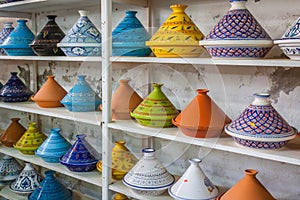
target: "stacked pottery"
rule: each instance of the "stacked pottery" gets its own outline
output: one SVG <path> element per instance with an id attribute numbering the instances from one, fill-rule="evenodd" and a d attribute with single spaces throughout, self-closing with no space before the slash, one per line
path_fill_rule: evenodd
<path id="1" fill-rule="evenodd" d="M 31 30 L 28 28 L 26 24 L 27 20 L 17 20 L 17 25 L 14 30 L 5 40 L 0 47 L 1 48 L 3 48 L 7 55 L 12 56 L 31 56 L 35 55 L 30 46 L 29 45 L 34 39 L 35 37 Z"/>
<path id="2" fill-rule="evenodd" d="M 126 15 L 124 19 L 119 23 L 112 33 L 112 55 L 115 56 L 148 56 L 151 52 L 150 48 L 149 48 L 145 45 L 145 41 L 149 40 L 151 36 L 143 26 L 136 16 L 137 12 L 138 11 L 126 11 Z"/>
<path id="3" fill-rule="evenodd" d="M 0 139 L 1 143 L 8 147 L 13 147 L 13 146 L 22 136 L 25 132 L 26 130 L 19 122 L 20 118 L 12 118 L 11 121 L 12 121 L 8 128 L 5 131 L 1 136 Z"/>
<path id="4" fill-rule="evenodd" d="M 78 138 L 77 139 L 74 144 L 70 147 L 66 154 L 60 158 L 60 163 L 66 166 L 70 171 L 79 172 L 87 172 L 96 169 L 96 166 L 97 162 L 101 159 L 101 155 L 85 140 L 86 135 L 82 134 L 75 136 Z"/>
<path id="5" fill-rule="evenodd" d="M 277 149 L 282 147 L 287 144 L 288 141 L 296 137 L 297 133 L 296 129 L 292 128 L 273 107 L 269 99 L 270 95 L 268 94 L 255 94 L 255 98 L 253 102 L 243 111 L 241 115 L 225 127 L 225 132 L 233 137 L 236 143 L 244 146 L 259 149 Z"/>
<path id="6" fill-rule="evenodd" d="M 30 45 L 35 53 L 40 56 L 64 56 L 64 54 L 61 49 L 57 47 L 57 43 L 58 43 L 62 40 L 65 35 L 63 31 L 60 28 L 55 21 L 56 15 L 48 15 L 47 18 L 48 18 L 48 22 L 46 24 L 38 34 Z"/>
<path id="7" fill-rule="evenodd" d="M 21 138 L 18 141 L 15 145 L 13 145 L 14 148 L 19 150 L 24 154 L 34 155 L 36 148 L 37 150 L 42 143 L 43 143 L 46 138 L 46 136 L 42 133 L 40 132 L 36 126 L 36 123 L 32 122 L 34 123 L 29 123 L 28 128 Z"/>
<path id="8" fill-rule="evenodd" d="M 4 155 L 0 160 L 0 185 L 7 183 L 14 180 L 18 177 L 20 172 L 21 172 L 22 168 L 20 164 L 15 160 L 16 159 L 7 155 Z"/>
<path id="9" fill-rule="evenodd" d="M 11 72 L 11 76 L 10 78 L 1 89 L 0 92 L 0 97 L 2 97 L 2 101 L 7 102 L 20 102 L 27 101 L 32 94 L 32 93 L 30 90 L 22 81 L 17 75 L 17 72 Z"/>
<path id="10" fill-rule="evenodd" d="M 225 124 L 229 123 L 230 119 L 226 115 L 214 102 L 207 94 L 210 91 L 206 89 L 198 89 L 197 91 L 198 95 L 193 99 L 179 115 L 172 121 L 174 125 L 178 126 L 184 134 L 189 136 L 198 138 L 213 137 L 219 137 L 224 129 Z"/>
<path id="11" fill-rule="evenodd" d="M 190 166 L 185 172 L 182 176 L 174 185 L 169 188 L 169 194 L 175 199 L 180 200 L 184 199 L 203 200 L 207 200 L 214 199 L 219 195 L 219 191 L 217 187 L 214 185 L 212 183 L 203 172 L 198 164 L 201 163 L 201 160 L 197 158 L 193 158 L 188 161 L 192 164 Z"/>
<path id="12" fill-rule="evenodd" d="M 30 98 L 37 103 L 40 107 L 49 108 L 59 107 L 63 107 L 63 106 L 60 102 L 66 95 L 67 93 L 62 86 L 59 85 L 54 78 L 56 76 L 48 76 L 48 78 L 46 82 L 45 83 L 35 95 Z"/>
<path id="13" fill-rule="evenodd" d="M 140 124 L 145 126 L 156 127 L 168 127 L 173 126 L 172 122 L 172 118 L 176 117 L 179 113 L 174 106 L 161 90 L 161 88 L 163 84 L 154 83 L 153 86 L 153 90 L 139 105 L 132 113 L 131 111 L 131 116 L 135 118 L 138 122 Z"/>
<path id="14" fill-rule="evenodd" d="M 52 128 L 50 131 L 50 135 L 37 150 L 36 149 L 35 155 L 39 156 L 46 162 L 55 163 L 59 163 L 59 161 L 60 157 L 64 155 L 67 152 L 71 145 L 66 141 L 66 140 L 60 133 L 61 130 L 58 128 Z"/>
<path id="15" fill-rule="evenodd" d="M 252 169 L 248 169 L 244 171 L 245 175 L 240 181 L 229 190 L 223 194 L 219 195 L 217 199 L 218 200 L 255 200 L 276 200 L 259 181 L 256 177 L 257 171 Z"/>
<path id="16" fill-rule="evenodd" d="M 83 112 L 94 111 L 98 108 L 101 103 L 101 99 L 98 96 L 93 90 L 90 86 L 85 80 L 86 76 L 82 75 L 78 75 L 77 81 L 73 87 L 68 93 L 61 101 L 61 102 L 69 111 L 76 112 Z"/>
<path id="17" fill-rule="evenodd" d="M 226 13 L 210 32 L 203 41 L 200 41 L 200 45 L 203 45 L 208 51 L 213 58 L 263 58 L 272 47 L 273 43 L 270 37 L 258 22 L 253 16 L 247 9 L 245 5 L 248 0 L 230 0 L 231 6 L 230 10 Z"/>
<path id="18" fill-rule="evenodd" d="M 72 200 L 72 191 L 69 190 L 57 180 L 54 176 L 55 171 L 45 171 L 45 177 L 44 179 L 39 185 L 30 195 L 27 200 Z"/>
<path id="19" fill-rule="evenodd" d="M 146 42 L 146 45 L 150 47 L 156 57 L 199 57 L 203 51 L 203 47 L 199 46 L 199 41 L 205 37 L 202 33 L 190 18 L 185 12 L 185 9 L 189 6 L 177 4 L 169 7 L 174 11 L 169 17 L 152 37 L 149 41 Z"/>
<path id="20" fill-rule="evenodd" d="M 12 25 L 14 23 L 10 22 L 4 22 L 4 27 L 0 33 L 0 46 L 10 34 L 14 29 Z M 0 49 L 0 54 L 5 54 L 4 50 L 2 49 Z"/>
<path id="21" fill-rule="evenodd" d="M 19 175 L 17 179 L 13 181 L 10 185 L 10 189 L 15 193 L 23 195 L 27 195 L 33 192 L 38 186 L 42 179 L 38 172 L 32 166 L 30 163 L 25 163 L 25 166 L 21 173 Z"/>
<path id="22" fill-rule="evenodd" d="M 136 193 L 141 195 L 150 196 L 156 196 L 161 194 L 173 184 L 175 180 L 174 178 L 165 168 L 160 162 L 160 161 L 156 159 L 154 154 L 155 150 L 151 148 L 146 148 L 142 150 L 143 156 L 133 168 L 124 176 L 123 181 L 124 184 L 129 187 Z"/>
<path id="23" fill-rule="evenodd" d="M 60 47 L 67 56 L 101 56 L 101 34 L 95 26 L 90 20 L 87 16 L 87 11 L 81 10 L 79 11 L 80 17 L 78 20 L 68 32 L 67 34 L 57 46 Z"/>

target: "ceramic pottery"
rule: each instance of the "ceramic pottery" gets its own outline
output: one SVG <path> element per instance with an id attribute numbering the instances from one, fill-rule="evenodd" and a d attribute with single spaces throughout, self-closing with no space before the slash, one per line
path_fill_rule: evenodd
<path id="1" fill-rule="evenodd" d="M 255 200 L 275 200 L 275 199 L 259 181 L 256 177 L 257 171 L 252 169 L 248 169 L 244 171 L 245 175 L 240 181 L 229 190 L 223 194 L 219 195 L 217 199 L 218 200 Z"/>
<path id="2" fill-rule="evenodd" d="M 143 156 L 133 168 L 124 176 L 123 181 L 124 184 L 132 189 L 135 193 L 148 196 L 156 196 L 162 194 L 169 187 L 174 183 L 174 178 L 156 158 L 154 154 L 155 150 L 152 148 L 146 148 L 142 150 Z"/>
<path id="3" fill-rule="evenodd" d="M 13 181 L 10 185 L 10 189 L 14 192 L 20 194 L 25 195 L 29 194 L 35 190 L 38 186 L 42 179 L 38 172 L 34 169 L 30 163 L 25 163 L 25 166 L 21 173 L 19 175 L 17 179 Z"/>
<path id="4" fill-rule="evenodd" d="M 225 125 L 231 121 L 222 110 L 218 106 L 207 94 L 210 91 L 206 89 L 198 89 L 197 92 L 198 94 L 175 119 L 172 120 L 173 124 L 179 127 L 184 134 L 189 136 L 198 138 L 213 137 L 219 137 L 221 134 Z"/>
<path id="5" fill-rule="evenodd" d="M 67 93 L 63 87 L 54 79 L 56 77 L 54 76 L 48 76 L 48 78 L 47 80 L 37 93 L 33 96 L 30 98 L 34 101 L 41 107 L 47 108 L 62 107 L 64 106 L 59 102 L 66 96 Z"/>
<path id="6" fill-rule="evenodd" d="M 30 48 L 29 44 L 34 40 L 35 36 L 27 26 L 26 24 L 27 20 L 17 20 L 17 25 L 14 30 L 11 33 L 4 41 L 0 47 L 4 49 L 5 53 L 10 56 L 31 56 L 35 55 L 31 48 Z"/>
<path id="7" fill-rule="evenodd" d="M 1 32 L 0 33 L 0 43 L 1 45 L 4 41 L 10 34 L 14 29 L 12 25 L 14 23 L 10 22 L 4 22 L 4 26 Z M 3 49 L 0 49 L 0 54 L 2 55 L 6 54 L 5 53 Z"/>
<path id="8" fill-rule="evenodd" d="M 145 45 L 145 41 L 150 40 L 151 36 L 144 27 L 137 17 L 136 18 L 137 11 L 126 11 L 126 15 L 124 19 L 119 23 L 112 33 L 112 55 L 115 56 L 148 56 L 151 52 L 150 48 L 149 48 Z"/>
<path id="9" fill-rule="evenodd" d="M 65 154 L 71 146 L 67 140 L 60 134 L 61 130 L 62 129 L 56 128 L 52 128 L 50 131 L 50 136 L 44 141 L 40 147 L 36 150 L 35 155 L 39 156 L 46 162 L 55 163 L 59 163 L 59 158 Z"/>
<path id="10" fill-rule="evenodd" d="M 95 26 L 90 20 L 87 16 L 87 11 L 81 10 L 79 11 L 80 17 L 78 20 L 68 32 L 67 34 L 57 46 L 60 47 L 67 56 L 101 56 L 101 34 Z"/>
<path id="11" fill-rule="evenodd" d="M 69 190 L 54 177 L 54 171 L 49 170 L 45 172 L 45 177 L 44 179 L 28 198 L 28 200 L 72 200 L 72 191 Z"/>
<path id="12" fill-rule="evenodd" d="M 96 169 L 96 166 L 97 162 L 101 159 L 101 155 L 85 140 L 86 135 L 82 134 L 75 136 L 78 138 L 77 139 L 74 144 L 70 147 L 66 154 L 60 158 L 60 163 L 66 166 L 70 171 L 79 172 L 87 172 Z"/>
<path id="13" fill-rule="evenodd" d="M 114 196 L 113 200 L 129 200 L 129 199 L 126 195 L 119 193 L 118 193 Z"/>
<path id="14" fill-rule="evenodd" d="M 7 102 L 20 102 L 27 101 L 32 94 L 32 93 L 28 87 L 23 83 L 21 79 L 17 76 L 17 72 L 11 72 L 11 76 L 10 78 L 1 89 L 0 92 L 0 97 L 2 97 L 2 101 Z"/>
<path id="15" fill-rule="evenodd" d="M 0 81 L 0 91 L 2 89 L 3 85 Z"/>
<path id="16" fill-rule="evenodd" d="M 168 127 L 173 126 L 172 122 L 172 118 L 176 117 L 178 114 L 178 112 L 175 107 L 165 95 L 161 90 L 161 88 L 163 84 L 154 83 L 153 86 L 153 90 L 139 105 L 132 113 L 131 111 L 131 116 L 135 118 L 139 124 L 146 126 L 155 127 Z"/>
<path id="17" fill-rule="evenodd" d="M 185 9 L 189 6 L 178 4 L 172 5 L 169 7 L 174 11 L 169 17 L 152 37 L 149 41 L 146 42 L 146 45 L 150 47 L 156 57 L 199 57 L 204 49 L 199 45 L 199 41 L 205 37 L 202 33 L 190 18 L 185 12 Z"/>
<path id="18" fill-rule="evenodd" d="M 255 98 L 253 102 L 246 108 L 240 116 L 231 123 L 225 127 L 225 132 L 233 137 L 236 143 L 244 146 L 259 149 L 277 149 L 282 147 L 290 140 L 296 137 L 297 133 L 296 129 L 292 128 L 273 107 L 269 99 L 270 95 L 268 94 L 255 94 Z"/>
<path id="19" fill-rule="evenodd" d="M 84 75 L 78 75 L 77 81 L 74 86 L 68 93 L 61 101 L 61 102 L 69 111 L 76 112 L 82 112 L 95 111 L 99 106 L 101 104 L 101 100 L 98 95 L 97 95 L 86 81 L 85 78 L 87 77 Z"/>
<path id="20" fill-rule="evenodd" d="M 21 137 L 25 132 L 26 130 L 19 122 L 20 118 L 11 118 L 11 123 L 5 131 L 1 136 L 0 139 L 1 143 L 8 147 L 13 147 L 13 143 L 14 145 Z"/>
<path id="21" fill-rule="evenodd" d="M 131 119 L 130 114 L 130 112 L 134 110 L 143 100 L 130 86 L 129 83 L 128 85 L 129 80 L 121 80 L 119 81 L 120 85 L 115 91 L 112 96 L 112 119 L 115 120 L 122 120 Z"/>
<path id="22" fill-rule="evenodd" d="M 4 155 L 0 160 L 0 181 L 10 181 L 15 180 L 18 176 L 22 169 L 21 165 L 16 161 L 16 159 L 7 155 Z"/>
<path id="23" fill-rule="evenodd" d="M 200 45 L 203 45 L 208 51 L 213 58 L 263 58 L 272 47 L 273 43 L 270 37 L 254 17 L 247 9 L 245 5 L 248 0 L 230 0 L 231 6 L 230 10 L 228 11 L 214 27 L 206 37 L 206 40 L 200 41 Z"/>
<path id="24" fill-rule="evenodd" d="M 207 200 L 214 199 L 219 195 L 219 191 L 217 187 L 214 185 L 212 183 L 208 178 L 203 172 L 199 165 L 200 162 L 201 164 L 201 160 L 197 158 L 193 158 L 188 161 L 192 164 L 189 167 L 182 176 L 174 185 L 169 188 L 169 194 L 175 199 L 180 200 L 184 199 L 201 200 Z"/>
<path id="25" fill-rule="evenodd" d="M 48 15 L 47 18 L 48 18 L 48 22 L 46 24 L 38 34 L 30 45 L 35 53 L 40 56 L 64 56 L 64 55 L 63 51 L 59 48 L 57 47 L 57 43 L 58 43 L 63 39 L 65 35 L 64 33 L 57 24 L 55 20 L 55 18 L 58 16 L 54 15 Z"/>
<path id="26" fill-rule="evenodd" d="M 43 143 L 46 138 L 46 136 L 37 129 L 36 124 L 36 123 L 32 122 L 34 123 L 29 123 L 28 128 L 21 138 L 18 141 L 15 145 L 13 145 L 14 148 L 19 150 L 24 154 L 34 155 L 36 149 Z"/>
<path id="27" fill-rule="evenodd" d="M 117 180 L 121 180 L 124 176 L 137 162 L 138 161 L 136 157 L 126 148 L 125 143 L 124 141 L 116 141 L 115 144 L 114 148 L 112 150 L 112 177 Z M 97 164 L 97 168 L 101 173 L 102 171 L 102 161 L 99 161 Z"/>

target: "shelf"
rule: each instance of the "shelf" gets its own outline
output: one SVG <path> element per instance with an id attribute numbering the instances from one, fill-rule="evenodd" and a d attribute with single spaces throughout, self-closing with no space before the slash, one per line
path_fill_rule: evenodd
<path id="1" fill-rule="evenodd" d="M 135 133 L 147 136 L 160 138 L 165 139 L 172 141 L 180 142 L 195 145 L 218 150 L 230 152 L 269 160 L 277 161 L 281 162 L 300 166 L 300 138 L 298 137 L 287 144 L 283 149 L 279 150 L 257 150 L 240 146 L 235 143 L 231 137 L 224 134 L 219 138 L 207 138 L 203 139 L 199 138 L 194 138 L 186 136 L 177 128 L 162 128 L 160 129 L 141 126 L 132 120 L 122 120 L 114 122 L 108 124 L 109 128 L 120 130 L 128 132 Z"/>
<path id="2" fill-rule="evenodd" d="M 101 113 L 100 111 L 90 112 L 71 112 L 67 110 L 67 109 L 63 107 L 55 108 L 41 108 L 36 104 L 33 102 L 12 103 L 10 103 L 0 102 L 0 108 L 2 108 L 25 112 L 36 114 L 53 117 L 70 120 L 76 122 L 80 122 L 88 124 L 100 126 L 101 120 Z"/>
<path id="3" fill-rule="evenodd" d="M 66 167 L 59 163 L 48 163 L 43 161 L 40 157 L 33 155 L 29 155 L 23 154 L 19 151 L 13 148 L 6 147 L 2 146 L 0 146 L 0 153 L 2 153 L 30 163 L 49 169 L 57 172 L 77 179 L 97 186 L 102 186 L 102 183 L 101 176 L 100 172 L 95 170 L 91 172 L 83 172 L 85 173 L 79 172 L 75 172 L 69 171 Z"/>
<path id="4" fill-rule="evenodd" d="M 101 62 L 102 58 L 100 57 L 76 57 L 58 56 L 0 56 L 0 60 L 22 60 L 39 61 L 57 61 L 74 62 L 78 62 L 76 61 L 83 62 Z"/>
<path id="5" fill-rule="evenodd" d="M 0 190 L 0 196 L 10 200 L 26 200 L 28 199 L 27 196 L 23 195 L 25 196 L 22 196 L 12 192 L 9 188 L 9 186 L 6 186 Z"/>

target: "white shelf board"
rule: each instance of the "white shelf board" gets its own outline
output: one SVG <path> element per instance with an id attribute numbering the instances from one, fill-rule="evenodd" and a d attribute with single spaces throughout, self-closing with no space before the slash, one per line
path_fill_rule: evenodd
<path id="1" fill-rule="evenodd" d="M 97 186 L 101 186 L 102 184 L 101 176 L 100 172 L 96 170 L 89 172 L 73 172 L 69 170 L 63 165 L 59 163 L 49 163 L 45 162 L 39 157 L 34 155 L 30 155 L 22 154 L 20 151 L 13 148 L 5 147 L 1 145 L 0 148 L 0 153 L 2 153 L 30 163 L 49 169 L 57 172 L 77 179 Z"/>
<path id="2" fill-rule="evenodd" d="M 100 57 L 79 57 L 81 56 L 76 57 L 60 56 L 0 56 L 0 60 L 22 60 L 39 61 L 57 61 L 74 62 L 78 62 L 76 61 L 83 62 L 101 62 L 102 58 Z"/>
<path id="3" fill-rule="evenodd" d="M 88 124 L 100 126 L 100 124 L 102 120 L 101 112 L 100 111 L 90 112 L 72 112 L 68 111 L 65 107 L 53 108 L 42 108 L 33 102 L 29 102 L 13 103 L 0 102 L 0 108 L 10 109 L 13 110 L 31 113 L 36 114 L 53 117 L 70 120 L 76 122 L 80 122 Z"/>
<path id="4" fill-rule="evenodd" d="M 0 190 L 0 196 L 1 196 L 7 199 L 12 200 L 26 200 L 28 199 L 26 194 L 26 196 L 19 195 L 13 192 L 9 189 L 9 186 L 6 186 Z"/>
<path id="5" fill-rule="evenodd" d="M 240 146 L 236 144 L 232 138 L 223 133 L 220 138 L 204 138 L 206 139 L 198 138 L 194 138 L 186 136 L 176 127 L 172 128 L 160 128 L 162 129 L 141 126 L 132 120 L 120 120 L 107 124 L 110 128 L 138 134 L 147 136 L 154 137 L 190 144 L 218 150 L 230 152 L 269 160 L 277 161 L 300 166 L 300 138 L 298 137 L 290 142 L 283 148 L 279 150 L 257 150 Z"/>

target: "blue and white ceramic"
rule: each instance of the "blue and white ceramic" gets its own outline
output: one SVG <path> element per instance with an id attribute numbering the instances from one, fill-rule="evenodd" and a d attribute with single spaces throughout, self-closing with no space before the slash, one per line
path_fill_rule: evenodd
<path id="1" fill-rule="evenodd" d="M 69 190 L 55 178 L 54 174 L 55 172 L 50 170 L 45 172 L 45 177 L 44 179 L 37 188 L 33 191 L 28 198 L 28 200 L 72 200 L 72 191 Z"/>
<path id="2" fill-rule="evenodd" d="M 59 158 L 65 154 L 71 146 L 69 142 L 60 134 L 61 130 L 62 129 L 56 128 L 52 128 L 50 131 L 50 136 L 44 141 L 40 147 L 36 150 L 35 155 L 39 156 L 46 162 L 55 163 L 59 163 Z"/>
<path id="3" fill-rule="evenodd" d="M 85 78 L 87 77 L 84 75 L 78 75 L 77 77 L 77 81 L 73 87 L 68 93 L 61 101 L 61 102 L 69 111 L 76 112 L 84 112 L 93 111 L 97 110 L 100 104 L 101 104 L 101 100 L 98 95 L 97 95 L 86 81 Z"/>
<path id="4" fill-rule="evenodd" d="M 297 131 L 286 122 L 282 117 L 274 108 L 269 100 L 270 94 L 255 94 L 255 98 L 253 102 L 244 110 L 242 114 L 229 124 L 225 128 L 225 132 L 233 137 L 236 142 L 241 145 L 248 147 L 259 149 L 277 149 L 282 147 L 290 140 L 296 137 Z"/>
<path id="5" fill-rule="evenodd" d="M 16 161 L 16 159 L 7 155 L 4 155 L 0 160 L 0 181 L 11 181 L 16 179 L 19 175 L 22 169 L 21 165 Z"/>
<path id="6" fill-rule="evenodd" d="M 101 34 L 100 32 L 87 16 L 87 11 L 81 10 L 79 11 L 80 17 L 78 20 L 68 32 L 66 35 L 57 46 L 61 48 L 67 56 L 101 56 Z"/>
<path id="7" fill-rule="evenodd" d="M 33 94 L 27 86 L 22 82 L 17 75 L 17 72 L 11 72 L 11 76 L 10 78 L 1 89 L 0 92 L 0 96 L 4 102 L 20 102 L 27 101 L 32 94 Z"/>
<path id="8" fill-rule="evenodd" d="M 15 28 L 11 25 L 14 23 L 10 22 L 4 22 L 4 27 L 0 33 L 0 43 L 1 45 L 10 34 L 14 29 Z M 3 49 L 0 49 L 0 54 L 4 55 L 5 53 Z"/>
<path id="9" fill-rule="evenodd" d="M 151 53 L 151 49 L 145 45 L 145 42 L 149 40 L 151 36 L 144 27 L 137 17 L 136 18 L 137 11 L 126 11 L 126 15 L 113 31 L 112 34 L 112 55 L 115 56 L 147 56 Z"/>
<path id="10" fill-rule="evenodd" d="M 70 171 L 79 172 L 87 172 L 96 169 L 96 165 L 97 163 L 101 158 L 101 154 L 98 153 L 85 139 L 86 135 L 82 134 L 75 136 L 78 138 L 75 142 L 69 149 L 65 155 L 61 157 L 60 162 L 62 164 L 66 166 Z"/>
<path id="11" fill-rule="evenodd" d="M 28 28 L 26 24 L 27 20 L 17 20 L 17 25 L 14 30 L 11 33 L 4 41 L 0 47 L 4 49 L 5 53 L 10 56 L 31 56 L 35 55 L 30 46 L 28 45 L 33 41 L 35 37 L 31 30 Z"/>
<path id="12" fill-rule="evenodd" d="M 247 9 L 245 5 L 248 0 L 230 0 L 231 8 L 221 19 L 214 27 L 206 37 L 204 41 L 200 41 L 200 45 L 203 45 L 208 51 L 213 58 L 263 58 L 268 52 L 272 48 L 273 42 L 270 37 L 267 33 L 253 16 Z"/>

